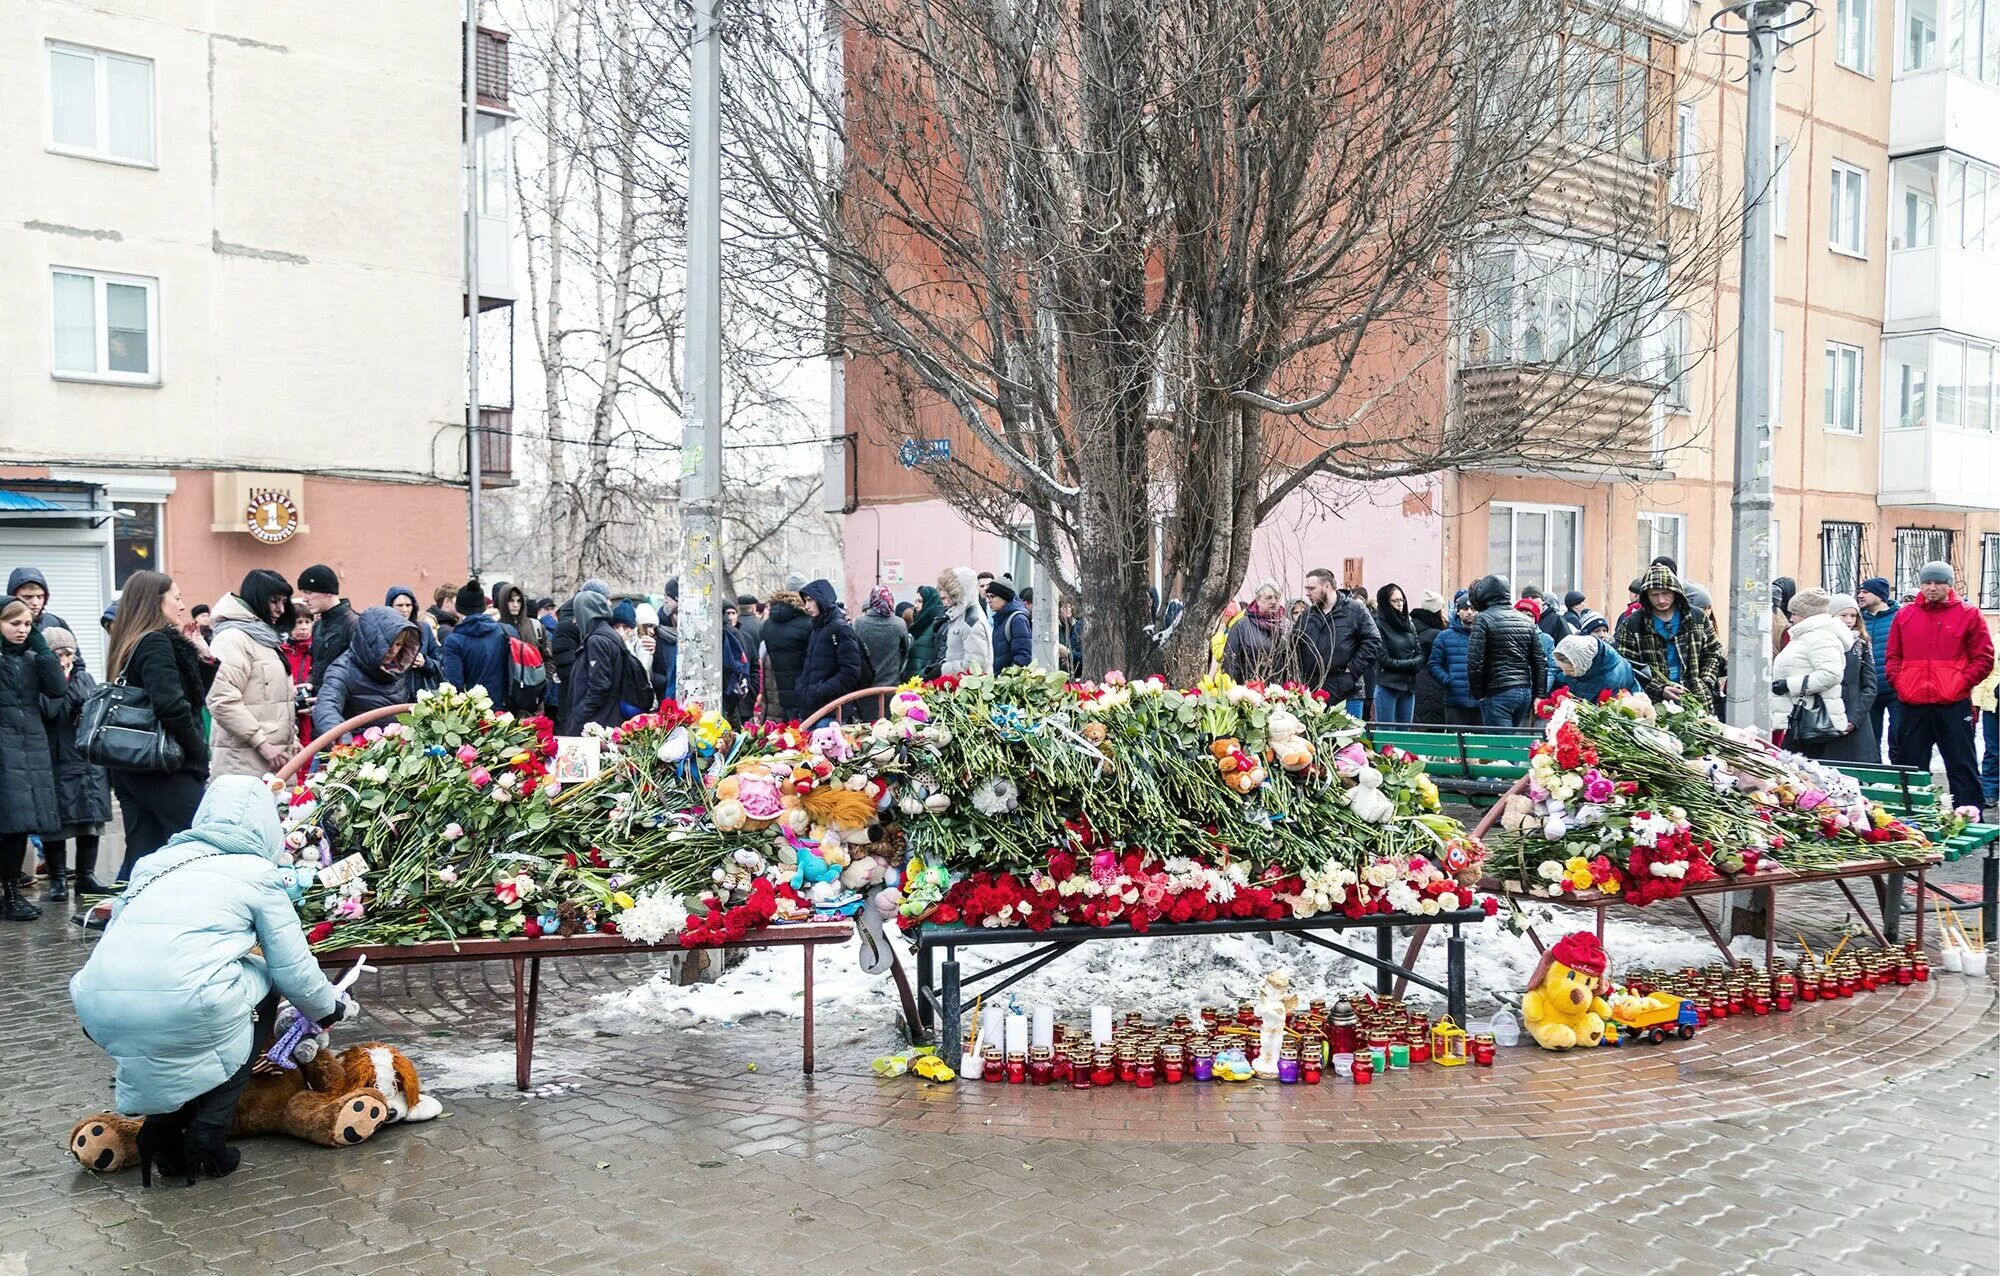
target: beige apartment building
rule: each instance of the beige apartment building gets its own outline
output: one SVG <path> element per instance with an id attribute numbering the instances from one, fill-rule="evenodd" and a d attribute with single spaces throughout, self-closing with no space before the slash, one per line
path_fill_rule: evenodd
<path id="1" fill-rule="evenodd" d="M 0 0 L 0 344 L 0 571 L 31 564 L 50 576 L 53 608 L 77 624 L 88 657 L 98 649 L 97 614 L 133 569 L 164 568 L 193 600 L 213 601 L 256 565 L 293 575 L 314 561 L 333 564 L 356 605 L 377 604 L 392 582 L 417 588 L 462 579 L 466 560 L 465 302 L 463 281 L 463 29 L 458 6 L 372 0 L 340 6 Z M 478 62 L 483 113 L 477 148 L 484 323 L 505 320 L 512 297 L 506 37 L 482 30 Z M 504 373 L 483 387 L 486 471 L 506 478 L 509 424 Z"/>
<path id="2" fill-rule="evenodd" d="M 1778 84 L 1774 326 L 1774 419 L 1775 555 L 1779 573 L 1844 591 L 1877 574 L 1910 591 L 1919 564 L 1937 557 L 1954 562 L 1967 595 L 2000 612 L 2000 286 L 2000 0 L 1832 0 L 1789 33 Z M 1450 591 L 1491 570 L 1557 594 L 1579 587 L 1599 611 L 1623 607 L 1629 582 L 1657 554 L 1668 554 L 1726 610 L 1738 339 L 1737 254 L 1730 248 L 1681 286 L 1651 336 L 1626 348 L 1602 377 L 1620 424 L 1612 432 L 1582 430 L 1568 460 L 1533 459 L 1333 495 L 1292 501 L 1258 532 L 1248 583 L 1266 574 L 1298 586 L 1307 568 L 1326 565 L 1355 583 Z M 1555 144 L 1573 180 L 1558 184 L 1460 271 L 1465 292 L 1493 282 L 1497 318 L 1466 328 L 1440 411 L 1490 410 L 1499 386 L 1566 346 L 1608 270 L 1658 268 L 1660 255 L 1624 236 L 1622 266 L 1604 264 L 1613 232 L 1595 211 L 1562 204 L 1563 193 L 1591 186 L 1676 227 L 1731 226 L 1741 199 L 1744 40 L 1708 30 L 1715 5 L 1657 1 L 1580 7 L 1563 62 L 1570 113 Z M 865 360 L 851 360 L 838 374 L 833 435 L 847 441 L 847 592 L 881 581 L 905 595 L 951 561 L 1020 573 L 1027 565 L 1019 543 L 969 525 L 927 488 L 923 452 L 886 423 L 897 407 Z M 1536 429 L 1560 439 L 1571 424 L 1549 420 Z"/>

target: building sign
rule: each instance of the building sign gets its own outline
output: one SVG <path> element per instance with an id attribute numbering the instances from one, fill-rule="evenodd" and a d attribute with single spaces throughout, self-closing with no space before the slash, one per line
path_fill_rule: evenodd
<path id="1" fill-rule="evenodd" d="M 298 509 L 289 492 L 278 489 L 252 489 L 248 499 L 246 513 L 246 524 L 251 536 L 266 544 L 281 544 L 290 540 L 299 530 L 300 517 Z"/>
<path id="2" fill-rule="evenodd" d="M 951 441 L 947 438 L 933 439 L 907 439 L 898 448 L 898 461 L 906 468 L 915 468 L 927 463 L 937 461 L 947 461 L 951 459 Z"/>
<path id="3" fill-rule="evenodd" d="M 893 585 L 899 585 L 904 583 L 904 561 L 900 559 L 882 559 L 880 566 L 882 584 Z"/>

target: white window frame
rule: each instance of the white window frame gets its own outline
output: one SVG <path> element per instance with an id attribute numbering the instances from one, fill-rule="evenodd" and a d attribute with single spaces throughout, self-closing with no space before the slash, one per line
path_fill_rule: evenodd
<path id="1" fill-rule="evenodd" d="M 157 68 L 153 59 L 64 41 L 49 40 L 44 43 L 43 70 L 46 114 L 46 150 L 51 153 L 132 167 L 158 170 L 158 150 Z M 110 113 L 109 86 L 105 63 L 113 61 L 145 66 L 148 85 L 147 119 L 148 159 L 113 154 L 109 148 Z M 93 147 L 81 147 L 56 141 L 56 115 L 54 57 L 57 53 L 93 59 L 94 68 L 96 143 Z"/>
<path id="2" fill-rule="evenodd" d="M 1696 158 L 1699 152 L 1699 125 L 1697 103 L 1680 102 L 1676 104 L 1674 146 L 1675 165 L 1671 180 L 1670 198 L 1675 206 L 1685 209 L 1696 209 L 1699 205 L 1699 188 Z"/>
<path id="3" fill-rule="evenodd" d="M 1981 610 L 2000 610 L 2000 533 L 1986 532 L 1980 535 L 1981 555 L 1981 571 L 1978 604 Z"/>
<path id="4" fill-rule="evenodd" d="M 1928 70 L 1940 64 L 1943 0 L 1931 0 L 1925 7 L 1930 11 L 1923 15 L 1914 14 L 1908 0 L 1896 6 L 1897 33 L 1895 43 L 1896 66 L 1899 73 L 1910 73 Z M 1913 42 L 1911 36 L 1919 22 L 1928 39 Z"/>
<path id="5" fill-rule="evenodd" d="M 1661 333 L 1661 367 L 1658 375 L 1663 387 L 1661 401 L 1669 411 L 1677 413 L 1690 412 L 1689 364 L 1691 345 L 1691 318 L 1686 310 L 1677 310 L 1667 313 Z"/>
<path id="6" fill-rule="evenodd" d="M 1647 511 L 1642 509 L 1637 512 L 1637 520 L 1644 528 L 1637 569 L 1641 575 L 1655 558 L 1664 555 L 1670 557 L 1685 570 L 1689 562 L 1686 552 L 1687 539 L 1687 518 L 1685 514 Z M 1662 531 L 1667 532 L 1668 538 L 1663 549 Z"/>
<path id="7" fill-rule="evenodd" d="M 1770 374 L 1770 388 L 1771 400 L 1769 408 L 1770 427 L 1774 430 L 1782 423 L 1783 392 L 1785 359 L 1785 334 L 1783 329 L 1774 327 L 1771 331 Z"/>
<path id="8" fill-rule="evenodd" d="M 161 382 L 161 364 L 158 279 L 58 264 L 50 267 L 48 275 L 50 308 L 47 319 L 49 362 L 52 377 L 57 380 L 147 386 L 158 386 Z M 56 364 L 55 279 L 58 275 L 84 276 L 93 279 L 97 371 L 85 372 L 58 368 Z M 106 289 L 111 284 L 139 287 L 145 291 L 147 300 L 148 369 L 142 373 L 109 370 L 109 322 Z"/>
<path id="9" fill-rule="evenodd" d="M 1546 593 L 1559 597 L 1570 588 L 1579 588 L 1582 577 L 1582 548 L 1584 540 L 1585 513 L 1582 506 L 1512 501 L 1493 501 L 1489 507 L 1489 551 L 1491 538 L 1490 519 L 1504 510 L 1510 518 L 1510 536 L 1507 565 L 1504 570 L 1496 567 L 1491 570 L 1507 577 L 1511 589 L 1518 591 L 1524 582 L 1515 569 L 1518 557 L 1518 521 L 1521 514 L 1540 514 L 1552 516 L 1558 513 L 1573 514 L 1573 533 L 1568 583 L 1557 589 L 1548 572 L 1550 538 L 1545 535 L 1544 561 L 1541 566 L 1540 579 L 1526 582 L 1536 584 Z"/>
<path id="10" fill-rule="evenodd" d="M 1874 21 L 1874 0 L 1835 0 L 1832 18 L 1834 54 L 1835 65 L 1873 79 Z M 1851 20 L 1850 15 L 1858 15 L 1859 31 L 1854 33 L 1856 47 L 1846 48 Z"/>
<path id="11" fill-rule="evenodd" d="M 1862 347 L 1829 340 L 1825 345 L 1825 373 L 1828 383 L 1823 387 L 1824 427 L 1827 432 L 1855 437 L 1865 434 L 1865 354 Z M 1851 403 L 1854 428 L 1848 429 L 1838 423 L 1842 407 L 1840 389 L 1848 364 L 1854 370 L 1851 391 L 1846 397 Z"/>
<path id="12" fill-rule="evenodd" d="M 1788 237 L 1789 203 L 1789 166 L 1794 144 L 1788 139 L 1779 139 L 1774 142 L 1771 212 L 1773 234 L 1778 237 Z"/>
<path id="13" fill-rule="evenodd" d="M 1863 260 L 1867 259 L 1868 225 L 1868 172 L 1864 168 L 1837 159 L 1830 161 L 1829 247 L 1833 252 Z M 1852 221 L 1855 233 L 1851 245 L 1842 238 L 1846 207 L 1842 193 L 1846 178 L 1858 178 L 1858 191 L 1853 195 L 1854 205 Z"/>

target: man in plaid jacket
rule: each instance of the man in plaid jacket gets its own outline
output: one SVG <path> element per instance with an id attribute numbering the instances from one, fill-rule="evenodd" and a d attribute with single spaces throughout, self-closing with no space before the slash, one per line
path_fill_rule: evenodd
<path id="1" fill-rule="evenodd" d="M 1651 697 L 1696 695 L 1704 705 L 1715 697 L 1724 662 L 1722 647 L 1707 616 L 1688 602 L 1683 586 L 1672 569 L 1664 564 L 1654 564 L 1641 579 L 1641 609 L 1624 618 L 1619 627 L 1615 646 L 1631 665 L 1643 688 Z"/>

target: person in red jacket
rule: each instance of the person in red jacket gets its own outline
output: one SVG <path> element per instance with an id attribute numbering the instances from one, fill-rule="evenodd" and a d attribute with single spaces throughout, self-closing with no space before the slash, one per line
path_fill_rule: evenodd
<path id="1" fill-rule="evenodd" d="M 1898 765 L 1929 769 L 1934 746 L 1943 756 L 1954 805 L 1980 809 L 1983 796 L 1974 747 L 1974 714 L 1970 692 L 1994 667 L 1994 647 L 1980 611 L 1957 597 L 1954 571 L 1948 563 L 1934 560 L 1920 568 L 1917 600 L 1898 610 L 1889 630 L 1885 672 L 1903 709 L 1893 732 L 1892 759 Z"/>

